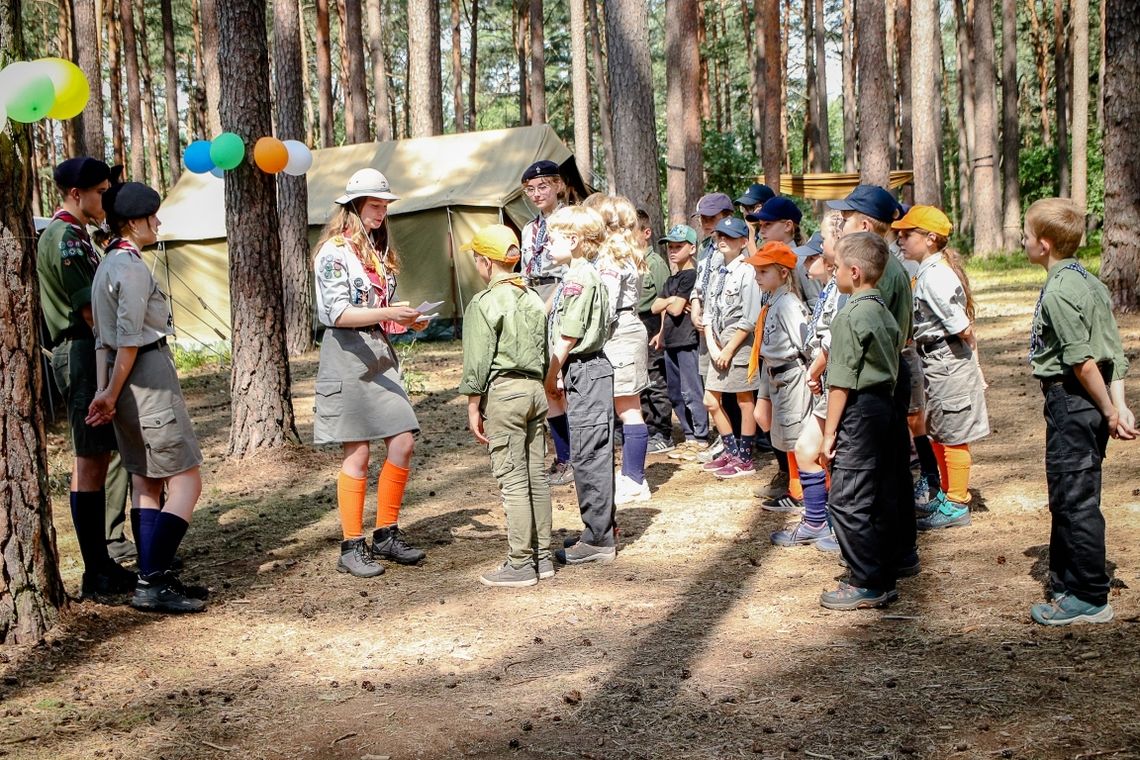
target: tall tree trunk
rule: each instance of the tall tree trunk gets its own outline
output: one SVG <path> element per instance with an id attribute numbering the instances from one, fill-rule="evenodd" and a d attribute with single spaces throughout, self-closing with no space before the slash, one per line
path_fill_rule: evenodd
<path id="1" fill-rule="evenodd" d="M 1011 251 L 1019 249 L 1021 227 L 1020 210 L 1019 163 L 1020 137 L 1019 132 L 1017 62 L 1017 0 L 1002 0 L 1002 134 L 1003 244 L 1005 250 Z"/>
<path id="2" fill-rule="evenodd" d="M 177 72 L 175 60 L 175 43 L 174 26 L 171 0 L 162 0 L 160 4 L 163 32 L 165 110 L 167 137 L 166 154 L 168 158 L 171 184 L 178 183 L 181 171 L 181 142 L 179 132 L 179 119 L 177 101 Z"/>
<path id="3" fill-rule="evenodd" d="M 912 164 L 914 175 L 914 199 L 917 204 L 941 206 L 941 189 L 936 170 L 936 157 L 938 152 L 941 129 L 940 116 L 940 89 L 934 86 L 940 51 L 931 44 L 939 27 L 938 0 L 913 0 L 911 19 L 912 39 L 919 42 L 913 48 L 910 69 L 912 97 Z"/>
<path id="4" fill-rule="evenodd" d="M 753 138 L 753 147 L 756 156 L 762 156 L 763 110 L 762 92 L 763 88 L 763 75 L 760 69 L 755 40 L 758 35 L 758 21 L 760 8 L 757 6 L 758 0 L 740 0 L 749 77 L 748 99 L 750 122 Z M 698 45 L 698 55 L 701 50 Z"/>
<path id="5" fill-rule="evenodd" d="M 779 71 L 777 80 L 779 84 L 780 128 L 780 153 L 783 159 L 783 169 L 785 173 L 791 174 L 790 153 L 788 146 L 788 110 L 787 106 L 788 84 L 788 62 L 791 22 L 791 0 L 785 0 L 782 11 L 779 37 L 780 41 L 779 56 Z M 778 190 L 778 185 L 772 188 Z"/>
<path id="6" fill-rule="evenodd" d="M 780 0 L 763 0 L 763 12 L 760 23 L 763 27 L 762 34 L 757 41 L 758 45 L 757 56 L 762 59 L 764 67 L 764 142 L 761 163 L 766 184 L 779 193 L 779 179 L 783 162 L 782 126 L 781 121 L 779 74 L 781 66 L 781 13 Z"/>
<path id="7" fill-rule="evenodd" d="M 352 95 L 350 104 L 353 129 L 349 142 L 358 143 L 370 141 L 368 89 L 366 82 L 361 0 L 344 0 L 344 23 L 346 34 L 342 41 L 348 57 L 348 74 L 347 87 Z"/>
<path id="8" fill-rule="evenodd" d="M 290 394 L 290 370 L 287 356 L 283 296 L 277 287 L 265 287 L 266 274 L 281 271 L 278 215 L 274 177 L 258 170 L 248 158 L 225 176 L 226 227 L 229 250 L 241 254 L 229 256 L 232 336 L 231 424 L 228 454 L 238 458 L 298 441 Z M 224 0 L 218 7 L 220 51 L 227 65 L 221 69 L 221 117 L 224 128 L 239 135 L 249 145 L 271 131 L 265 3 L 260 0 Z"/>
<path id="9" fill-rule="evenodd" d="M 1111 294 L 1114 309 L 1123 312 L 1140 312 L 1140 248 L 1135 244 L 1140 237 L 1140 163 L 1140 130 L 1136 129 L 1140 121 L 1140 25 L 1133 23 L 1114 23 L 1107 26 L 1104 40 L 1106 64 L 1104 81 L 1105 97 L 1104 173 L 1105 181 L 1105 226 L 1102 240 L 1103 246 L 1101 276 Z M 1108 16 L 1116 20 L 1140 18 L 1140 0 L 1106 0 Z"/>
<path id="10" fill-rule="evenodd" d="M 1096 122 L 1097 128 L 1103 135 L 1104 125 L 1104 91 L 1106 56 L 1106 12 L 1107 4 L 1106 0 L 1102 0 L 1099 4 L 1099 57 L 1097 87 L 1097 105 Z"/>
<path id="11" fill-rule="evenodd" d="M 895 11 L 895 37 L 897 45 L 898 68 L 897 72 L 899 115 L 899 162 L 902 167 L 914 169 L 913 140 L 913 115 L 911 65 L 913 50 L 911 31 L 912 0 L 897 0 Z M 914 204 L 914 186 L 907 184 L 902 191 L 902 199 L 908 204 Z"/>
<path id="12" fill-rule="evenodd" d="M 585 0 L 570 0 L 570 23 L 573 111 L 574 150 L 577 167 L 585 180 L 589 182 L 593 167 L 591 144 L 589 66 L 587 47 L 587 19 Z M 668 39 L 666 54 L 668 58 Z"/>
<path id="13" fill-rule="evenodd" d="M 476 128 L 476 90 L 477 80 L 479 0 L 471 0 L 470 30 L 468 100 L 467 129 L 473 132 Z M 587 171 L 589 166 L 585 167 Z"/>
<path id="14" fill-rule="evenodd" d="M 1083 208 L 1087 206 L 1088 174 L 1088 121 L 1089 99 L 1089 29 L 1088 0 L 1072 0 L 1072 148 L 1072 200 Z M 1133 23 L 1140 22 L 1140 18 L 1134 18 Z"/>
<path id="15" fill-rule="evenodd" d="M 375 101 L 374 106 L 374 124 L 377 141 L 387 141 L 393 139 L 390 111 L 387 65 L 383 42 L 384 19 L 381 0 L 367 0 L 366 13 L 369 30 L 369 44 L 372 66 L 373 84 Z"/>
<path id="16" fill-rule="evenodd" d="M 202 30 L 200 4 L 199 0 L 191 0 L 191 18 L 194 49 L 194 73 L 193 77 L 194 85 L 191 91 L 191 110 L 195 113 L 191 121 L 193 126 L 190 133 L 192 138 L 201 137 L 207 134 L 207 102 L 204 63 L 204 53 L 202 41 Z"/>
<path id="17" fill-rule="evenodd" d="M 1053 146 L 1052 121 L 1048 112 L 1049 95 L 1048 52 L 1044 29 L 1037 6 L 1038 0 L 1029 0 L 1026 4 L 1029 13 L 1031 37 L 1033 45 L 1034 59 L 1039 97 L 1039 112 L 1041 123 L 1041 133 L 1044 147 L 1050 148 Z"/>
<path id="18" fill-rule="evenodd" d="M 544 33 L 543 0 L 530 0 L 530 16 L 529 20 L 530 34 L 530 80 L 531 124 L 541 124 L 547 121 L 545 86 L 545 52 Z"/>
<path id="19" fill-rule="evenodd" d="M 0 449 L 6 453 L 0 459 L 0 542 L 4 548 L 0 561 L 0 644 L 23 644 L 38 641 L 59 620 L 60 610 L 67 602 L 59 571 L 49 492 L 45 426 L 41 402 L 44 384 L 39 341 L 39 294 L 35 270 L 34 231 L 31 205 L 31 127 L 13 122 L 0 132 L 0 187 Z M 0 61 L 24 60 L 25 56 L 21 23 L 21 0 L 0 1 Z"/>
<path id="20" fill-rule="evenodd" d="M 700 59 L 700 109 L 702 122 L 711 122 L 713 118 L 710 90 L 710 79 L 708 58 L 703 52 L 707 47 L 708 34 L 706 4 L 698 2 L 698 29 L 697 34 L 698 48 L 701 52 Z M 758 4 L 764 0 L 755 0 Z"/>
<path id="21" fill-rule="evenodd" d="M 104 23 L 108 38 L 108 74 L 110 105 L 110 116 L 112 132 L 112 162 L 118 164 L 126 164 L 121 91 L 121 33 L 116 10 L 120 0 L 107 0 L 105 8 L 106 13 Z"/>
<path id="22" fill-rule="evenodd" d="M 1001 249 L 1001 224 L 998 217 L 998 201 L 996 163 L 996 112 L 993 21 L 992 4 L 986 0 L 977 2 L 974 12 L 974 48 L 975 116 L 976 120 L 975 137 L 976 154 L 973 165 L 974 237 L 974 252 L 985 255 Z"/>
<path id="23" fill-rule="evenodd" d="M 329 0 L 316 0 L 316 63 L 320 141 L 322 147 L 331 147 L 335 145 L 335 118 L 333 110 L 331 42 L 329 11 Z"/>
<path id="24" fill-rule="evenodd" d="M 1071 192 L 1071 178 L 1069 158 L 1069 97 L 1070 67 L 1071 61 L 1069 56 L 1067 10 L 1068 3 L 1064 0 L 1054 0 L 1054 52 L 1056 131 L 1058 194 L 1063 197 L 1068 197 Z"/>
<path id="25" fill-rule="evenodd" d="M 319 118 L 313 107 L 312 88 L 310 84 L 310 74 L 311 68 L 309 64 L 310 56 L 309 52 L 311 44 L 305 21 L 304 3 L 298 3 L 301 55 L 301 66 L 303 89 L 306 95 L 304 99 L 306 132 L 306 144 L 314 146 L 319 145 Z"/>
<path id="26" fill-rule="evenodd" d="M 200 0 L 200 11 L 203 42 L 203 58 L 205 73 L 207 112 L 207 120 L 211 137 L 221 133 L 222 129 L 220 113 L 220 52 L 218 18 L 219 5 L 226 0 Z"/>
<path id="27" fill-rule="evenodd" d="M 69 0 L 58 0 L 56 11 L 57 21 L 58 49 L 59 56 L 68 60 L 75 60 L 74 50 L 75 42 L 72 30 L 72 17 Z M 85 152 L 80 150 L 79 145 L 83 138 L 82 134 L 76 134 L 82 130 L 77 129 L 80 125 L 78 121 L 70 119 L 61 122 L 61 126 L 65 151 L 68 155 L 79 155 Z M 47 13 L 43 17 L 47 22 Z"/>
<path id="28" fill-rule="evenodd" d="M 943 137 L 946 133 L 950 122 L 947 103 L 949 95 L 945 93 L 944 86 L 946 79 L 946 69 L 945 54 L 940 16 L 940 0 L 935 0 L 935 22 L 932 30 L 933 38 L 930 42 L 931 47 L 936 51 L 935 84 L 934 90 L 937 100 L 937 122 L 939 126 L 936 136 L 936 172 L 938 188 L 943 188 L 946 180 L 945 155 Z"/>
<path id="29" fill-rule="evenodd" d="M 709 49 L 716 52 L 709 57 L 709 93 L 711 101 L 712 123 L 715 131 L 721 133 L 725 132 L 724 125 L 722 98 L 722 82 L 723 78 L 721 57 L 719 52 L 722 37 L 720 29 L 720 14 L 716 12 L 715 4 L 706 13 L 706 21 L 712 21 L 705 26 L 709 37 Z"/>
<path id="30" fill-rule="evenodd" d="M 889 81 L 887 61 L 885 9 L 881 3 L 872 2 L 859 4 L 855 20 L 857 40 L 858 78 L 857 82 L 859 103 L 858 115 L 860 176 L 863 183 L 888 187 L 891 164 L 889 145 L 891 93 L 893 89 Z"/>
<path id="31" fill-rule="evenodd" d="M 519 101 L 519 125 L 524 125 L 530 123 L 530 116 L 529 83 L 527 51 L 527 25 L 529 17 L 529 9 L 528 0 L 511 0 L 514 14 L 514 34 L 515 52 L 517 60 L 519 87 L 518 93 Z"/>
<path id="32" fill-rule="evenodd" d="M 451 0 L 451 51 L 453 82 L 453 108 L 456 133 L 464 131 L 465 119 L 463 100 L 464 71 L 462 61 L 461 16 L 460 0 Z"/>
<path id="33" fill-rule="evenodd" d="M 613 187 L 617 192 L 627 196 L 635 206 L 647 211 L 652 229 L 661 229 L 663 224 L 658 173 L 658 148 L 655 129 L 655 111 L 652 84 L 652 69 L 649 45 L 647 7 L 641 0 L 607 0 L 604 6 L 607 35 L 607 62 L 613 98 L 613 134 L 615 150 L 621 153 L 623 160 L 617 164 Z"/>
<path id="34" fill-rule="evenodd" d="M 306 178 L 277 174 L 277 199 L 279 216 L 283 306 L 287 351 L 292 357 L 312 350 L 314 344 L 312 319 L 314 294 L 308 237 L 308 199 Z M 306 98 L 301 72 L 301 32 L 298 0 L 274 0 L 273 38 L 274 42 L 273 59 L 276 96 L 277 138 L 305 141 L 306 134 L 302 101 Z"/>
<path id="35" fill-rule="evenodd" d="M 442 122 L 439 41 L 439 19 L 438 4 L 430 0 L 407 0 L 409 79 L 407 83 L 407 95 L 410 111 L 410 136 L 416 137 L 442 134 Z"/>
<path id="36" fill-rule="evenodd" d="M 143 126 L 139 63 L 134 20 L 134 0 L 120 0 L 120 16 L 127 88 L 127 103 L 130 131 L 130 175 L 132 180 L 146 182 L 144 149 L 146 144 Z"/>
<path id="37" fill-rule="evenodd" d="M 101 64 L 99 24 L 95 0 L 72 0 L 77 62 L 89 83 L 101 83 L 103 79 Z M 103 95 L 101 86 L 91 86 L 89 101 L 80 116 L 79 130 L 82 134 L 83 153 L 102 159 L 107 155 L 103 127 Z"/>
<path id="38" fill-rule="evenodd" d="M 159 154 L 162 149 L 157 122 L 153 81 L 154 81 L 146 32 L 147 26 L 145 14 L 145 0 L 138 0 L 135 10 L 138 21 L 138 48 L 141 67 L 141 90 L 138 96 L 142 102 L 142 110 L 147 149 L 146 153 L 149 181 L 163 193 L 166 185 Z"/>
<path id="39" fill-rule="evenodd" d="M 959 233 L 966 236 L 973 228 L 972 179 L 972 161 L 975 154 L 973 140 L 974 96 L 973 69 L 969 27 L 964 0 L 954 0 L 957 60 L 957 109 L 958 157 Z"/>
<path id="40" fill-rule="evenodd" d="M 974 41 L 974 26 L 975 0 L 955 0 L 956 13 L 959 72 L 961 78 L 966 129 L 965 134 L 972 177 L 973 160 L 976 156 L 975 139 L 976 87 L 974 77 L 975 46 Z"/>
<path id="41" fill-rule="evenodd" d="M 595 88 L 597 95 L 599 129 L 602 139 L 607 185 L 612 189 L 614 185 L 616 173 L 616 159 L 610 110 L 610 89 L 605 65 L 603 60 L 602 29 L 597 10 L 597 0 L 587 0 L 589 13 L 595 77 Z"/>
<path id="42" fill-rule="evenodd" d="M 898 42 L 895 32 L 895 17 L 897 0 L 886 0 L 884 7 L 886 51 L 886 59 L 887 81 L 890 88 L 888 101 L 889 105 L 888 116 L 889 127 L 888 132 L 888 146 L 889 164 L 892 168 L 898 164 L 899 148 L 898 138 L 899 126 L 898 89 L 897 85 L 899 77 L 897 64 Z"/>
<path id="43" fill-rule="evenodd" d="M 803 31 L 805 38 L 804 50 L 805 80 L 804 124 L 802 136 L 801 157 L 802 173 L 816 171 L 819 133 L 817 120 L 818 114 L 816 89 L 815 48 L 811 38 L 814 33 L 814 3 L 810 0 L 803 2 Z"/>
<path id="44" fill-rule="evenodd" d="M 667 174 L 668 226 L 677 223 L 685 223 L 695 208 L 703 188 L 703 171 L 700 115 L 697 109 L 690 107 L 692 96 L 699 86 L 699 64 L 700 52 L 697 42 L 697 7 L 687 0 L 666 0 L 666 66 L 667 90 L 666 102 Z"/>
<path id="45" fill-rule="evenodd" d="M 826 12 L 823 0 L 810 0 L 814 5 L 814 26 L 812 32 L 812 42 L 815 46 L 816 81 L 815 85 L 816 105 L 816 117 L 819 133 L 817 151 L 818 157 L 816 171 L 831 172 L 831 158 L 830 123 L 828 103 L 826 41 Z"/>
<path id="46" fill-rule="evenodd" d="M 858 165 L 856 83 L 856 72 L 855 53 L 856 47 L 855 0 L 843 0 L 842 40 L 843 108 L 844 145 L 844 171 L 850 173 L 855 172 Z"/>

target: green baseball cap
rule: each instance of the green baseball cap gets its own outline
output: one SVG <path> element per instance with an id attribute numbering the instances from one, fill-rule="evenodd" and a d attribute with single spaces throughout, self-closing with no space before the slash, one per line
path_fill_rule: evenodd
<path id="1" fill-rule="evenodd" d="M 670 228 L 666 236 L 660 239 L 657 243 L 687 243 L 696 245 L 698 238 L 696 231 L 690 226 L 683 224 L 678 224 Z"/>

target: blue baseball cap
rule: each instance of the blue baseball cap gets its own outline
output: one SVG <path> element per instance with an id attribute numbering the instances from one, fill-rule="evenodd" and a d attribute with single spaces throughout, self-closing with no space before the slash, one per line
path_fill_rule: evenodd
<path id="1" fill-rule="evenodd" d="M 727 217 L 718 221 L 714 228 L 713 233 L 720 233 L 733 238 L 743 238 L 748 236 L 750 232 L 745 222 L 738 217 Z"/>
<path id="2" fill-rule="evenodd" d="M 873 185 L 859 185 L 842 200 L 827 201 L 827 207 L 842 211 L 855 211 L 882 222 L 889 223 L 899 218 L 902 214 L 901 206 L 895 198 L 884 188 Z"/>
<path id="3" fill-rule="evenodd" d="M 765 203 L 758 213 L 748 215 L 749 221 L 763 221 L 767 222 L 789 220 L 798 224 L 802 218 L 802 213 L 793 201 L 785 197 L 775 197 Z"/>
<path id="4" fill-rule="evenodd" d="M 751 206 L 758 204 L 762 204 L 775 197 L 775 193 L 771 188 L 764 184 L 758 183 L 752 183 L 743 195 L 736 199 L 735 203 L 740 205 Z"/>
<path id="5" fill-rule="evenodd" d="M 793 253 L 802 260 L 818 255 L 822 255 L 823 251 L 823 239 L 820 233 L 816 231 L 806 243 L 793 249 Z"/>

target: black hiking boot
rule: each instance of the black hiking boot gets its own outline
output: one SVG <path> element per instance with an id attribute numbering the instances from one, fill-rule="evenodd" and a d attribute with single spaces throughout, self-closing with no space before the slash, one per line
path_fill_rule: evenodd
<path id="1" fill-rule="evenodd" d="M 373 534 L 372 557 L 387 559 L 403 565 L 415 565 L 424 559 L 426 555 L 423 551 L 415 548 L 406 543 L 397 525 L 393 525 L 389 527 L 375 529 Z"/>
<path id="2" fill-rule="evenodd" d="M 337 568 L 338 572 L 352 574 L 353 576 L 366 578 L 373 577 L 383 574 L 385 568 L 374 560 L 371 550 L 363 537 L 342 541 L 340 557 Z"/>
<path id="3" fill-rule="evenodd" d="M 207 605 L 203 600 L 192 598 L 184 593 L 184 588 L 179 580 L 171 572 L 167 571 L 143 576 L 139 576 L 134 595 L 130 601 L 131 606 L 141 610 L 176 613 L 194 613 L 204 611 Z"/>
<path id="4" fill-rule="evenodd" d="M 100 571 L 84 571 L 81 586 L 81 597 L 86 598 L 98 596 L 119 595 L 130 593 L 135 589 L 137 577 L 135 573 L 128 571 L 113 561 L 109 561 Z"/>

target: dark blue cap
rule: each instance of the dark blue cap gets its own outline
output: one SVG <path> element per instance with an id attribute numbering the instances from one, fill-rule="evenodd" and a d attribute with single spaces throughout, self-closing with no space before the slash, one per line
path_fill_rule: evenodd
<path id="1" fill-rule="evenodd" d="M 102 161 L 89 157 L 78 157 L 65 160 L 55 167 L 53 174 L 53 179 L 58 186 L 65 189 L 76 188 L 82 190 L 94 187 L 111 180 L 112 176 L 111 168 Z"/>
<path id="2" fill-rule="evenodd" d="M 799 223 L 803 214 L 793 201 L 785 197 L 775 197 L 765 203 L 760 211 L 747 217 L 749 221 L 767 221 L 765 222 L 788 220 Z"/>
<path id="3" fill-rule="evenodd" d="M 901 207 L 897 200 L 884 188 L 873 185 L 859 185 L 843 200 L 829 201 L 825 204 L 830 208 L 842 211 L 855 211 L 882 222 L 889 223 L 901 217 L 902 213 Z"/>
<path id="4" fill-rule="evenodd" d="M 714 229 L 714 233 L 721 233 L 729 237 L 736 238 L 743 238 L 749 236 L 749 230 L 744 221 L 737 217 L 727 217 L 718 221 Z"/>
<path id="5" fill-rule="evenodd" d="M 820 233 L 816 231 L 804 245 L 794 248 L 793 251 L 799 259 L 806 259 L 823 253 L 823 239 Z"/>
<path id="6" fill-rule="evenodd" d="M 524 172 L 522 176 L 522 182 L 526 182 L 530 180 L 542 177 L 561 177 L 560 166 L 552 160 L 540 160 L 530 165 Z"/>
<path id="7" fill-rule="evenodd" d="M 104 204 L 105 210 L 107 205 L 106 199 L 109 194 L 112 198 L 112 208 L 114 215 L 122 219 L 127 220 L 146 218 L 157 212 L 161 204 L 161 198 L 157 192 L 145 184 L 134 182 L 128 182 L 114 188 L 113 195 L 110 191 L 104 194 Z"/>
<path id="8" fill-rule="evenodd" d="M 751 206 L 758 204 L 762 204 L 775 197 L 775 193 L 771 188 L 764 184 L 758 183 L 753 183 L 742 196 L 736 199 L 735 203 L 740 205 Z"/>

